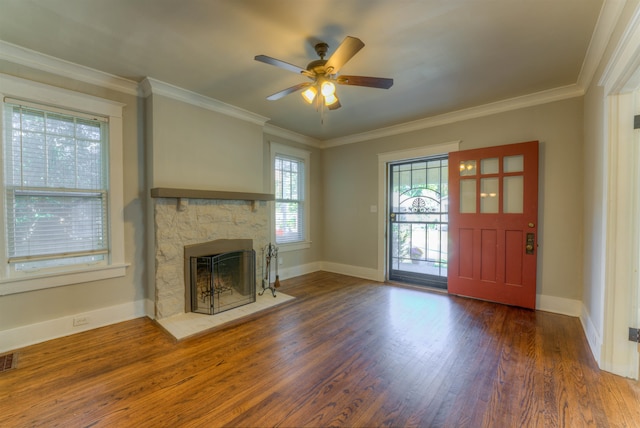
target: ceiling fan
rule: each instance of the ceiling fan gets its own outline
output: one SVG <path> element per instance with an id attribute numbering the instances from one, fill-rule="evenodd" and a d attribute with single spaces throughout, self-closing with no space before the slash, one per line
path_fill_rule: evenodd
<path id="1" fill-rule="evenodd" d="M 307 65 L 306 69 L 265 55 L 257 55 L 254 59 L 261 62 L 279 67 L 308 77 L 311 81 L 298 84 L 273 94 L 266 98 L 271 101 L 280 99 L 287 95 L 303 89 L 302 96 L 310 105 L 315 99 L 319 104 L 321 98 L 330 111 L 342 107 L 335 93 L 335 84 L 360 86 L 385 89 L 391 88 L 394 79 L 386 78 L 344 75 L 338 75 L 339 70 L 361 49 L 365 46 L 361 40 L 355 37 L 347 36 L 332 55 L 326 60 L 324 59 L 328 50 L 328 44 L 320 42 L 315 45 L 315 50 L 320 59 L 312 61 Z"/>

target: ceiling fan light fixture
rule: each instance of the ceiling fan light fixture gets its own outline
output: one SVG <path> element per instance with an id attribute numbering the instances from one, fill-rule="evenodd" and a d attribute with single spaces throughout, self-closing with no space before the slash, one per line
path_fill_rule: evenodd
<path id="1" fill-rule="evenodd" d="M 311 104 L 315 98 L 315 97 L 317 93 L 317 89 L 313 86 L 311 86 L 304 90 L 301 94 L 303 98 L 307 103 Z"/>
<path id="2" fill-rule="evenodd" d="M 324 81 L 321 85 L 321 92 L 324 97 L 327 97 L 332 96 L 335 94 L 335 90 L 336 90 L 335 86 L 332 82 L 328 81 Z"/>
<path id="3" fill-rule="evenodd" d="M 336 95 L 335 94 L 332 94 L 328 95 L 324 95 L 324 99 L 325 103 L 326 106 L 330 106 L 338 102 L 338 99 Z"/>

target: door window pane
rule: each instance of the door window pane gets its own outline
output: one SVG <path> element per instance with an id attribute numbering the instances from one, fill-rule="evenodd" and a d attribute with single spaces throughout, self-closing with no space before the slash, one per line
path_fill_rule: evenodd
<path id="1" fill-rule="evenodd" d="M 499 173 L 499 159 L 497 158 L 489 158 L 485 159 L 481 159 L 481 174 L 495 174 Z"/>
<path id="2" fill-rule="evenodd" d="M 460 213 L 476 213 L 476 179 L 466 179 L 464 180 L 460 180 Z"/>
<path id="3" fill-rule="evenodd" d="M 476 175 L 476 161 L 474 160 L 470 160 L 466 161 L 461 161 L 460 164 L 460 176 L 467 176 Z"/>
<path id="4" fill-rule="evenodd" d="M 499 213 L 499 206 L 498 202 L 499 198 L 499 183 L 498 178 L 482 178 L 481 181 L 481 188 L 480 213 Z"/>
<path id="5" fill-rule="evenodd" d="M 515 155 L 513 156 L 508 156 L 504 157 L 503 162 L 503 171 L 506 173 L 516 172 L 520 172 L 524 171 L 523 160 L 523 155 Z"/>
<path id="6" fill-rule="evenodd" d="M 523 176 L 509 176 L 503 178 L 503 187 L 504 191 L 503 210 L 504 213 L 523 213 Z"/>

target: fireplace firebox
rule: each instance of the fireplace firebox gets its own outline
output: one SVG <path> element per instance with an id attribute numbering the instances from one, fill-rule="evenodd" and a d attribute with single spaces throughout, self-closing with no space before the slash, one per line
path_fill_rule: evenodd
<path id="1" fill-rule="evenodd" d="M 252 240 L 219 240 L 185 247 L 185 273 L 189 272 L 185 278 L 187 311 L 212 315 L 255 302 L 256 296 L 255 252 L 252 248 Z"/>

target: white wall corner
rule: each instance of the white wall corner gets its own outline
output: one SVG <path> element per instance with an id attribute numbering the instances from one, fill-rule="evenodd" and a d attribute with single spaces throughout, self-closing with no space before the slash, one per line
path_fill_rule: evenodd
<path id="1" fill-rule="evenodd" d="M 142 317 L 148 315 L 149 304 L 145 298 L 135 301 L 94 310 L 23 326 L 7 330 L 0 331 L 0 352 L 4 352 L 14 350 L 38 343 L 109 325 Z"/>

